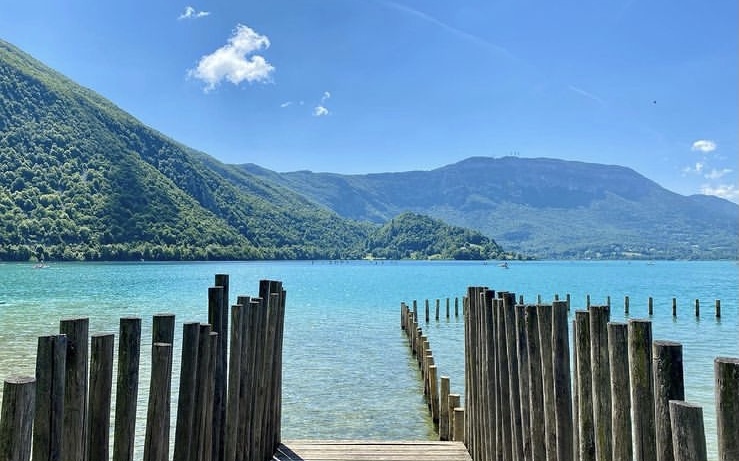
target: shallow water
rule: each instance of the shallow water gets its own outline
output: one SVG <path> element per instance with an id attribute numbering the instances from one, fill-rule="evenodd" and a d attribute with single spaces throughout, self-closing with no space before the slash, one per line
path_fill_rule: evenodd
<path id="1" fill-rule="evenodd" d="M 703 406 L 711 458 L 714 448 L 713 359 L 720 355 L 737 356 L 737 288 L 739 277 L 736 262 L 610 262 L 588 261 L 546 262 L 511 262 L 506 270 L 494 264 L 449 262 L 355 262 L 109 263 L 62 263 L 38 270 L 27 264 L 0 264 L 0 376 L 34 373 L 37 336 L 57 333 L 60 318 L 89 316 L 91 332 L 117 332 L 120 317 L 133 315 L 143 317 L 142 352 L 151 341 L 151 315 L 162 312 L 176 313 L 177 325 L 174 356 L 179 359 L 182 322 L 207 320 L 207 291 L 217 272 L 230 274 L 231 303 L 237 295 L 256 295 L 260 278 L 281 280 L 287 292 L 283 370 L 283 437 L 288 438 L 347 438 L 421 439 L 433 437 L 433 428 L 423 402 L 417 368 L 400 327 L 400 303 L 418 300 L 421 310 L 425 299 L 440 299 L 443 312 L 446 298 L 463 297 L 467 286 L 482 285 L 523 295 L 526 302 L 534 302 L 539 294 L 545 302 L 570 294 L 573 309 L 583 308 L 588 294 L 592 304 L 605 304 L 610 295 L 613 321 L 624 321 L 623 299 L 630 296 L 630 317 L 647 317 L 647 297 L 654 297 L 653 338 L 670 339 L 683 343 L 687 400 Z M 452 391 L 463 393 L 463 328 L 461 319 L 448 319 L 424 325 L 441 375 L 451 376 Z M 139 432 L 143 434 L 148 385 L 148 357 L 143 357 L 139 401 Z M 723 317 L 719 321 L 713 316 L 715 299 L 721 299 Z M 699 298 L 702 314 L 698 320 L 694 314 L 694 301 Z M 672 297 L 678 301 L 678 318 L 671 316 Z M 178 383 L 180 373 L 175 363 L 173 385 Z"/>

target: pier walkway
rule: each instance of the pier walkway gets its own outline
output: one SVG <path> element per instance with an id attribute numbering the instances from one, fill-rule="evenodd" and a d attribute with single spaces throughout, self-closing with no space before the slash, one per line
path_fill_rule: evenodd
<path id="1" fill-rule="evenodd" d="M 312 441 L 301 440 L 299 441 L 286 441 L 280 444 L 277 449 L 272 461 L 473 461 L 462 442 L 414 441 Z"/>

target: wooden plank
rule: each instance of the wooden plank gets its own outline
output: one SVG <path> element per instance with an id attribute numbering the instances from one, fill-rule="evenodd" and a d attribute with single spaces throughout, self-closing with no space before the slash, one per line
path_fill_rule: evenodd
<path id="1" fill-rule="evenodd" d="M 280 444 L 272 460 L 277 461 L 423 461 L 473 461 L 462 442 L 423 441 L 419 442 L 348 441 L 290 441 Z"/>

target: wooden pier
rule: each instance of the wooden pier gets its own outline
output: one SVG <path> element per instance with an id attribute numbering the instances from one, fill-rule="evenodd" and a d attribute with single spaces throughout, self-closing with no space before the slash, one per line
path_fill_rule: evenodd
<path id="1" fill-rule="evenodd" d="M 278 446 L 272 461 L 473 461 L 462 442 L 410 441 L 286 441 Z"/>

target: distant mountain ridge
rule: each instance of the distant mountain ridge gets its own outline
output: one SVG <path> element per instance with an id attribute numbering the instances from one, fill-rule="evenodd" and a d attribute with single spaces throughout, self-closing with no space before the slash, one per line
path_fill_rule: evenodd
<path id="1" fill-rule="evenodd" d="M 429 171 L 351 175 L 303 171 L 277 173 L 252 164 L 240 165 L 243 170 L 289 188 L 342 215 L 353 219 L 382 222 L 403 211 L 425 214 L 453 224 L 479 230 L 494 237 L 503 248 L 542 258 L 736 258 L 739 235 L 739 205 L 711 196 L 684 196 L 671 192 L 627 167 L 542 158 L 505 157 L 501 158 L 475 157 Z"/>

